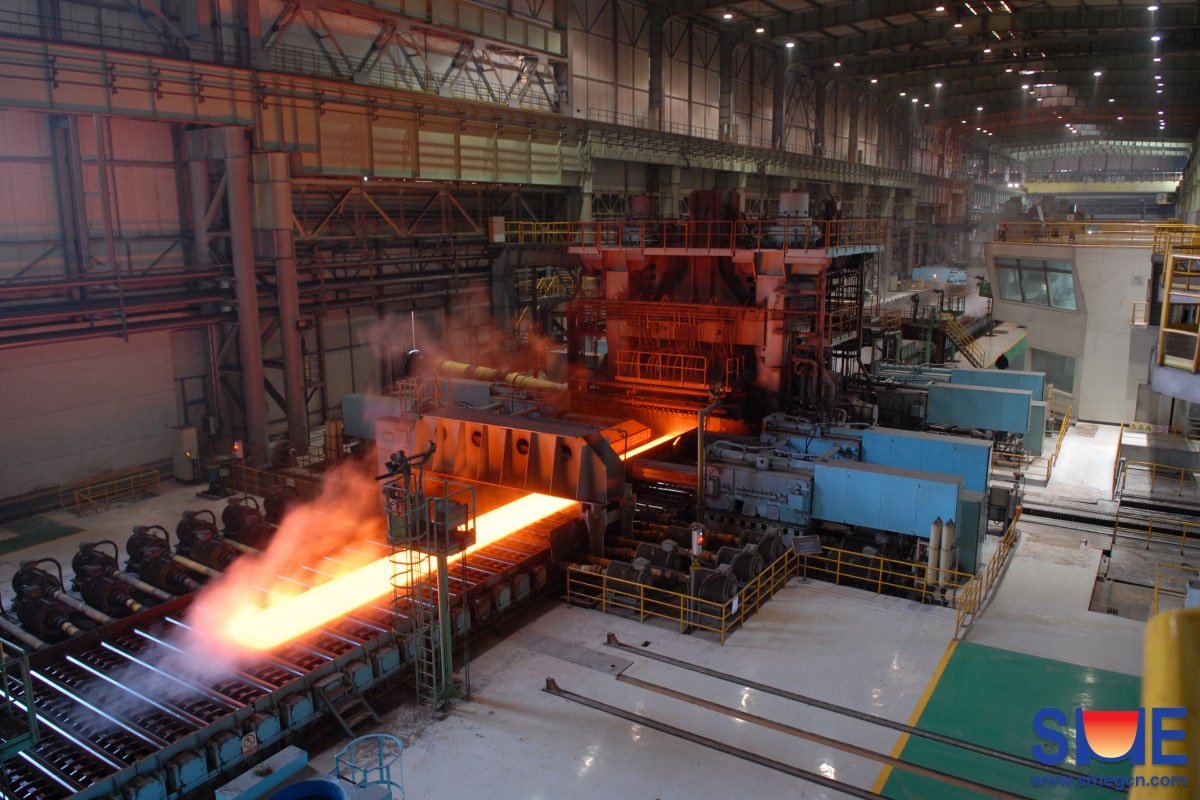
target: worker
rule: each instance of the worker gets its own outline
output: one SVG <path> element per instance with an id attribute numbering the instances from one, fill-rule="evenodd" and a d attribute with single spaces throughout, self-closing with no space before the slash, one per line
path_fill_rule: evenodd
<path id="1" fill-rule="evenodd" d="M 1008 369 L 1009 365 L 1009 361 L 1006 356 L 1003 352 L 995 361 L 995 368 L 999 370 L 1004 370 Z"/>
<path id="2" fill-rule="evenodd" d="M 1007 223 L 1002 223 L 999 227 L 997 234 L 997 241 L 1006 241 L 1009 227 Z"/>

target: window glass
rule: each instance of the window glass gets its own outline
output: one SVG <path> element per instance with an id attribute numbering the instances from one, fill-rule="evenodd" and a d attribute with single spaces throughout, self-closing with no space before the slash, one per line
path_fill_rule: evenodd
<path id="1" fill-rule="evenodd" d="M 1024 268 L 1020 272 L 1020 282 L 1025 303 L 1048 305 L 1048 295 L 1044 271 Z"/>
<path id="2" fill-rule="evenodd" d="M 995 263 L 997 266 L 1014 267 L 1018 265 L 1018 260 L 1010 257 L 995 257 Z"/>
<path id="3" fill-rule="evenodd" d="M 1075 291 L 1071 273 L 1055 272 L 1047 272 L 1050 303 L 1054 308 L 1076 311 Z"/>
<path id="4" fill-rule="evenodd" d="M 1061 261 L 1045 261 L 1045 268 L 1048 270 L 1053 270 L 1071 273 L 1072 269 L 1071 262 Z"/>
<path id="5" fill-rule="evenodd" d="M 1045 373 L 1047 382 L 1053 384 L 1054 389 L 1073 394 L 1074 390 L 1075 370 L 1075 357 L 1063 355 L 1030 347 L 1032 371 Z"/>
<path id="6" fill-rule="evenodd" d="M 999 282 L 999 295 L 1000 299 L 1012 302 L 1022 302 L 1022 297 L 1016 270 L 1011 268 L 999 267 L 997 270 Z"/>

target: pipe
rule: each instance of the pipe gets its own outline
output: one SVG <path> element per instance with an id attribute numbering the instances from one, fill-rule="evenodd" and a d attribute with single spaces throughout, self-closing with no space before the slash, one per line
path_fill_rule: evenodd
<path id="1" fill-rule="evenodd" d="M 567 384 L 528 376 L 518 372 L 506 372 L 501 369 L 471 365 L 451 360 L 445 360 L 440 364 L 439 371 L 451 377 L 456 377 L 487 381 L 502 382 L 517 388 L 539 391 L 567 391 Z"/>
<path id="2" fill-rule="evenodd" d="M 200 574 L 215 578 L 220 576 L 224 573 L 206 566 L 186 557 L 178 555 L 171 555 L 170 559 L 184 567 Z"/>
<path id="3" fill-rule="evenodd" d="M 64 605 L 86 616 L 90 619 L 102 625 L 113 622 L 115 619 L 76 599 L 70 595 L 60 590 L 51 592 L 51 596 Z"/>
<path id="4" fill-rule="evenodd" d="M 927 565 L 925 573 L 925 587 L 932 587 L 938 580 L 938 570 L 939 557 L 943 528 L 942 520 L 939 515 L 931 524 L 928 550 Z"/>
<path id="5" fill-rule="evenodd" d="M 176 598 L 176 596 L 140 580 L 131 574 L 123 572 L 111 571 L 110 576 L 142 592 L 165 602 Z"/>
<path id="6" fill-rule="evenodd" d="M 35 650 L 44 649 L 47 645 L 42 640 L 5 618 L 0 617 L 0 630 L 27 646 Z"/>
<path id="7" fill-rule="evenodd" d="M 950 582 L 950 573 L 953 567 L 953 549 L 955 545 L 955 524 L 953 520 L 947 520 L 944 525 L 941 540 L 941 546 L 938 579 L 938 583 L 943 584 Z"/>

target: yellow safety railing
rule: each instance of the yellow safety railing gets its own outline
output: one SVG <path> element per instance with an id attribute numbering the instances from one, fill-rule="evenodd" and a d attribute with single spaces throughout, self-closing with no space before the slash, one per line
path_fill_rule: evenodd
<path id="1" fill-rule="evenodd" d="M 1200 545 L 1200 524 L 1188 522 L 1184 519 L 1150 514 L 1144 516 L 1140 513 L 1133 517 L 1123 515 L 1119 506 L 1113 528 L 1114 543 L 1117 534 L 1123 532 L 1145 538 L 1147 550 L 1152 542 L 1167 543 L 1178 547 L 1181 556 L 1188 546 L 1196 547 Z"/>
<path id="2" fill-rule="evenodd" d="M 1054 445 L 1050 452 L 1037 457 L 1022 453 L 1012 453 L 993 451 L 991 463 L 993 469 L 1003 469 L 1021 473 L 1029 480 L 1049 482 L 1061 450 L 1067 432 L 1073 420 L 1073 406 L 1068 406 L 1065 411 L 1056 436 Z"/>
<path id="3" fill-rule="evenodd" d="M 947 315 L 944 319 L 944 328 L 946 333 L 957 348 L 972 365 L 978 368 L 984 367 L 985 352 L 983 348 L 969 333 L 957 318 Z"/>
<path id="4" fill-rule="evenodd" d="M 1160 226 L 1153 223 L 1082 221 L 1078 222 L 1054 221 L 1043 222 L 1033 221 L 997 223 L 994 233 L 995 241 L 1066 244 L 1094 246 L 1124 246 L 1155 245 L 1160 235 L 1169 236 L 1167 232 L 1159 232 Z"/>
<path id="5" fill-rule="evenodd" d="M 1117 494 L 1124 494 L 1126 478 L 1131 470 L 1143 470 L 1150 475 L 1150 492 L 1154 493 L 1160 479 L 1168 481 L 1175 486 L 1177 494 L 1182 495 L 1185 486 L 1189 478 L 1194 477 L 1195 471 L 1187 468 L 1153 462 L 1127 461 L 1122 464 Z"/>
<path id="6" fill-rule="evenodd" d="M 1131 325 L 1144 327 L 1149 325 L 1149 301 L 1134 301 L 1132 305 L 1131 320 Z"/>
<path id="7" fill-rule="evenodd" d="M 1176 251 L 1188 251 L 1200 248 L 1200 226 L 1178 223 L 1156 225 L 1154 230 L 1153 253 L 1163 255 L 1170 249 Z"/>
<path id="8" fill-rule="evenodd" d="M 1020 515 L 1020 508 L 999 541 L 997 548 L 985 567 L 958 590 L 956 601 L 956 638 L 961 638 L 981 612 L 988 598 L 997 586 L 1001 575 L 1017 544 L 1019 536 L 1017 525 Z"/>
<path id="9" fill-rule="evenodd" d="M 1162 741 L 1162 753 L 1174 756 L 1186 756 L 1183 763 L 1162 764 L 1163 759 L 1147 758 L 1133 768 L 1134 785 L 1130 793 L 1130 800 L 1195 800 L 1200 782 L 1200 736 L 1196 735 L 1195 716 L 1200 708 L 1200 682 L 1195 678 L 1200 672 L 1200 609 L 1180 609 L 1156 615 L 1146 625 L 1144 650 L 1141 706 L 1148 709 L 1161 708 L 1184 708 L 1191 719 L 1166 722 L 1166 727 L 1179 728 L 1183 722 L 1191 732 L 1185 737 L 1173 738 Z"/>
<path id="10" fill-rule="evenodd" d="M 888 220 L 868 219 L 821 220 L 808 218 L 778 218 L 756 220 L 716 221 L 673 219 L 574 221 L 566 222 L 505 221 L 504 243 L 522 245 L 556 245 L 585 250 L 604 248 L 647 250 L 716 250 L 753 249 L 793 251 L 824 250 L 829 248 L 884 245 L 887 240 Z"/>
<path id="11" fill-rule="evenodd" d="M 297 495 L 307 498 L 314 497 L 319 493 L 320 487 L 318 481 L 282 472 L 274 472 L 248 467 L 235 463 L 230 463 L 230 485 L 236 492 L 264 497 L 273 492 L 294 490 Z"/>
<path id="12" fill-rule="evenodd" d="M 1124 467 L 1145 468 L 1156 465 L 1160 471 L 1175 472 L 1181 468 L 1161 464 L 1155 465 L 1150 462 L 1123 462 L 1121 455 L 1123 442 L 1127 433 L 1141 434 L 1147 437 L 1156 437 L 1152 443 L 1167 449 L 1178 449 L 1190 451 L 1199 437 L 1200 431 L 1189 428 L 1183 431 L 1171 427 L 1146 423 L 1126 421 L 1122 423 L 1118 431 L 1118 438 L 1112 467 L 1111 496 L 1115 499 L 1124 488 Z M 1152 473 L 1152 489 L 1156 475 Z M 1180 473 L 1177 477 L 1181 482 L 1184 476 Z"/>
<path id="13" fill-rule="evenodd" d="M 928 563 L 902 560 L 833 547 L 823 547 L 821 554 L 807 555 L 806 573 L 839 584 L 846 582 L 881 593 L 885 587 L 914 594 L 923 603 L 931 602 L 952 605 L 956 603 L 954 589 L 971 581 L 973 575 L 956 570 L 936 570 L 938 577 L 932 585 L 925 582 Z"/>
<path id="14" fill-rule="evenodd" d="M 566 601 L 578 604 L 598 604 L 602 611 L 623 611 L 633 613 L 643 622 L 650 618 L 662 619 L 678 625 L 681 633 L 690 628 L 716 633 L 723 644 L 731 630 L 743 622 L 786 584 L 797 572 L 798 556 L 790 549 L 765 567 L 763 571 L 742 586 L 734 597 L 722 603 L 709 601 L 676 591 L 649 586 L 633 581 L 608 576 L 592 569 L 575 566 L 568 568 Z"/>
<path id="15" fill-rule="evenodd" d="M 1151 612 L 1152 615 L 1169 609 L 1182 607 L 1187 591 L 1188 580 L 1200 578 L 1200 568 L 1185 564 L 1157 562 L 1155 570 L 1154 593 Z"/>
<path id="16" fill-rule="evenodd" d="M 74 512 L 78 516 L 95 511 L 108 510 L 115 503 L 136 500 L 149 493 L 158 491 L 160 487 L 160 476 L 157 470 L 149 469 L 130 473 L 87 484 L 73 490 L 71 496 Z"/>

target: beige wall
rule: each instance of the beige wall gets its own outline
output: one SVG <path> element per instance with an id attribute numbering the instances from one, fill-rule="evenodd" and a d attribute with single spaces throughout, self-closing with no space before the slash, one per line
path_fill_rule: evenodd
<path id="1" fill-rule="evenodd" d="M 990 279 L 996 287 L 995 256 L 1025 257 L 1073 262 L 1078 311 L 1074 312 L 995 299 L 994 318 L 1025 326 L 1029 347 L 1075 357 L 1075 408 L 1078 419 L 1112 422 L 1133 419 L 1139 384 L 1146 382 L 1149 353 L 1153 338 L 1152 329 L 1135 328 L 1130 324 L 1133 302 L 1146 298 L 1146 282 L 1150 273 L 1150 250 L 1145 247 L 1109 247 L 991 242 L 985 248 Z"/>

